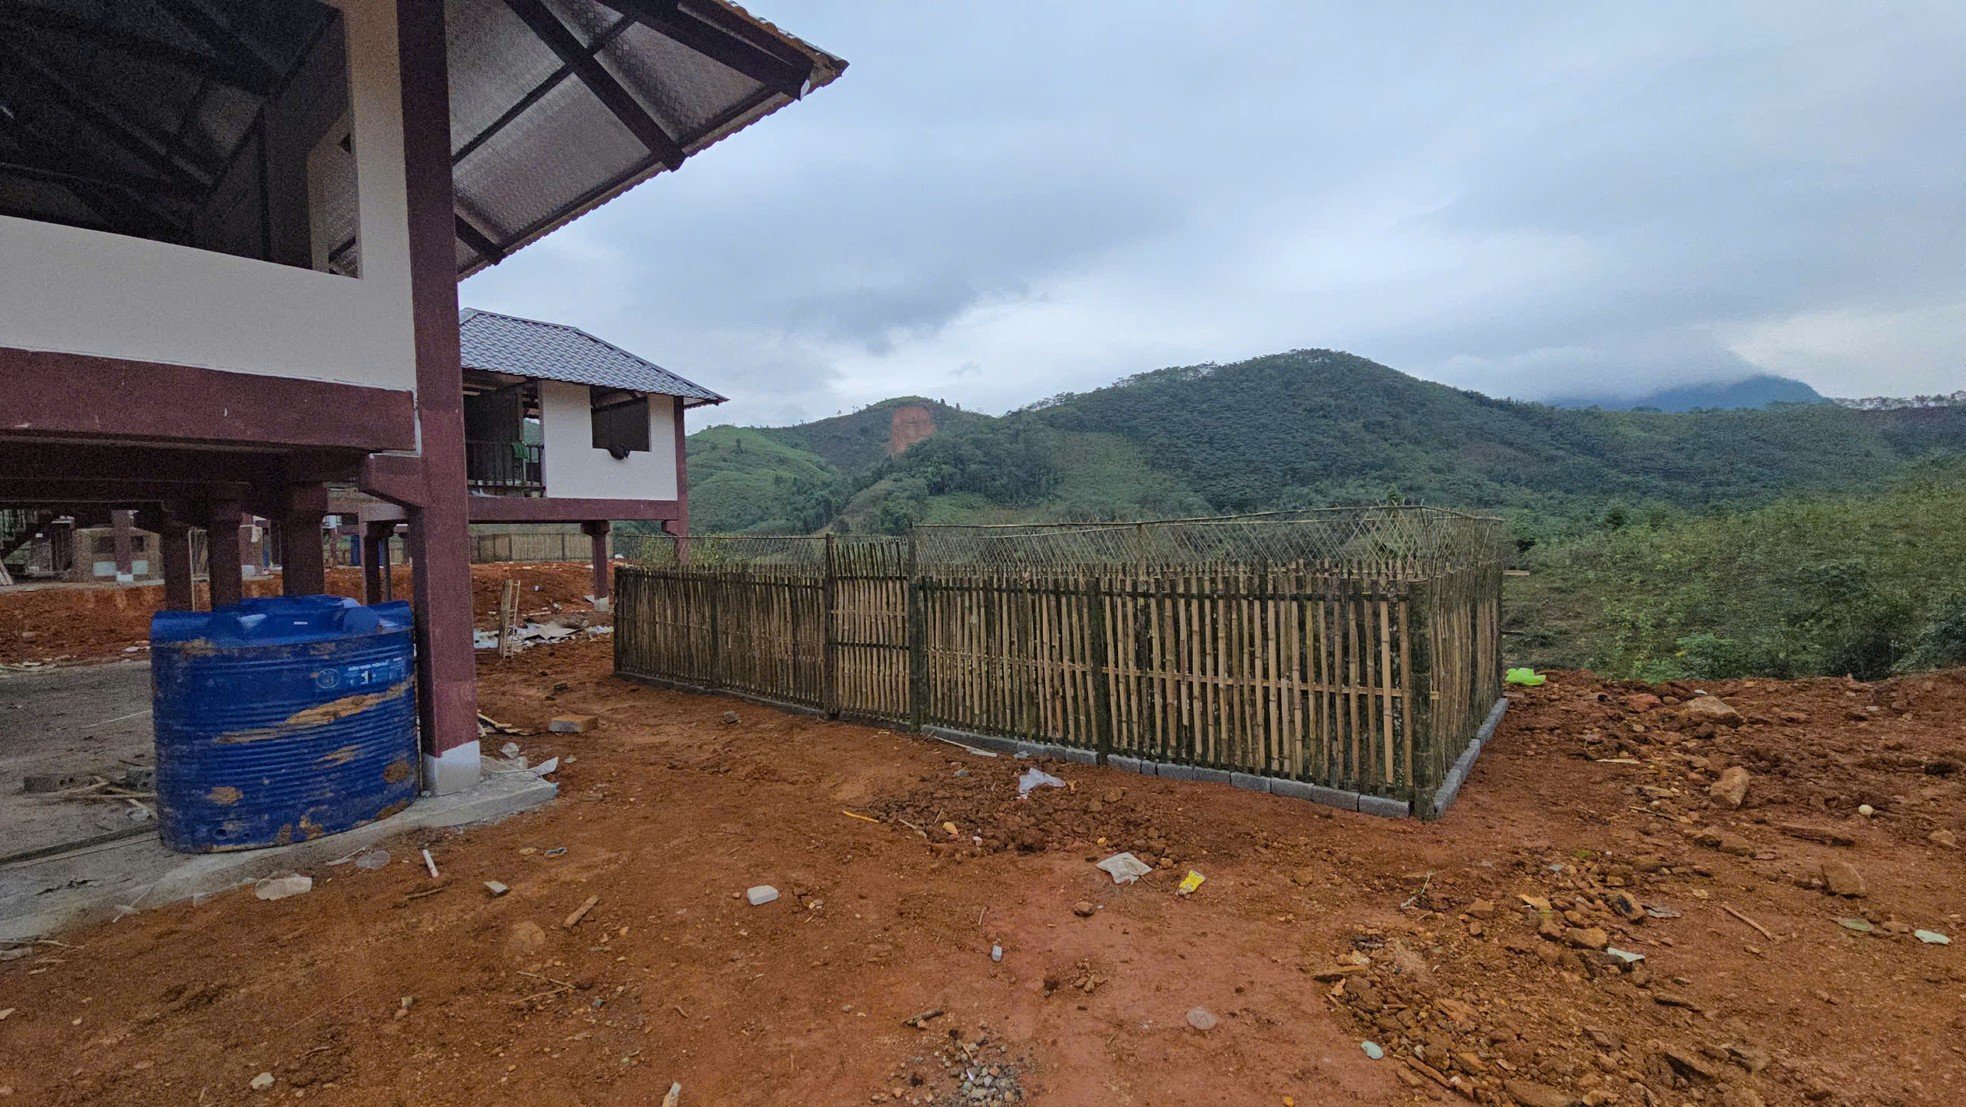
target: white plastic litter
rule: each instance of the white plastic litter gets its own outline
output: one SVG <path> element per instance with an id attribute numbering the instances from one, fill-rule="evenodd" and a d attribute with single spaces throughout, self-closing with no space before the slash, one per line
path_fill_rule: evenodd
<path id="1" fill-rule="evenodd" d="M 376 849 L 362 853 L 355 858 L 355 864 L 357 868 L 367 871 L 372 871 L 384 868 L 390 863 L 391 856 L 387 850 Z"/>
<path id="2" fill-rule="evenodd" d="M 1032 791 L 1039 787 L 1050 787 L 1061 788 L 1065 786 L 1063 781 L 1033 766 L 1019 778 L 1018 785 L 1019 798 L 1025 798 Z"/>
<path id="3" fill-rule="evenodd" d="M 500 751 L 502 755 L 508 758 L 514 758 L 519 757 L 522 751 L 520 746 L 515 742 L 508 742 L 502 745 Z"/>
<path id="4" fill-rule="evenodd" d="M 1130 884 L 1153 870 L 1130 852 L 1122 852 L 1107 858 L 1097 863 L 1096 867 L 1109 873 L 1116 885 Z"/>
<path id="5" fill-rule="evenodd" d="M 557 756 L 548 759 L 530 770 L 536 775 L 542 777 L 556 772 L 559 767 L 559 760 Z"/>
<path id="6" fill-rule="evenodd" d="M 991 948 L 991 960 L 994 962 L 1001 962 L 1003 958 L 1003 947 L 999 944 L 993 944 Z"/>
<path id="7" fill-rule="evenodd" d="M 313 880 L 307 875 L 289 874 L 284 876 L 262 879 L 255 884 L 255 894 L 260 900 L 273 901 L 312 891 Z"/>

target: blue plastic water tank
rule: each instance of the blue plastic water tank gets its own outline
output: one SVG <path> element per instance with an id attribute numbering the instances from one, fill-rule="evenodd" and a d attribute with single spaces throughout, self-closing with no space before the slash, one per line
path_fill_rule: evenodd
<path id="1" fill-rule="evenodd" d="M 336 596 L 257 598 L 210 612 L 161 612 L 152 619 L 151 642 L 159 827 L 163 843 L 179 852 L 202 853 L 274 846 L 344 831 L 399 811 L 413 801 L 418 787 L 412 620 L 408 602 L 367 606 Z"/>

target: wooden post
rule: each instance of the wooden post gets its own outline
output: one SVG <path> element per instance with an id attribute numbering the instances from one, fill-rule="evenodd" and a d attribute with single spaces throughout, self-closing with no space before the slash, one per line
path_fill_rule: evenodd
<path id="1" fill-rule="evenodd" d="M 1113 729 L 1109 701 L 1109 652 L 1104 591 L 1096 574 L 1088 574 L 1084 596 L 1088 612 L 1091 655 L 1092 716 L 1098 763 L 1104 766 L 1110 754 L 1113 741 Z"/>
<path id="2" fill-rule="evenodd" d="M 828 717 L 837 717 L 840 711 L 838 651 L 837 581 L 835 535 L 829 533 L 824 536 L 824 567 L 822 579 L 822 709 Z"/>
<path id="3" fill-rule="evenodd" d="M 928 690 L 927 636 L 925 611 L 926 599 L 922 589 L 916 537 L 912 529 L 908 535 L 906 595 L 906 631 L 909 655 L 908 718 L 911 727 L 919 732 L 926 717 Z"/>
<path id="4" fill-rule="evenodd" d="M 1434 796 L 1448 768 L 1442 762 L 1432 709 L 1433 652 L 1432 648 L 1430 609 L 1435 592 L 1432 581 L 1415 581 L 1408 587 L 1403 601 L 1408 614 L 1405 623 L 1410 658 L 1403 679 L 1407 719 L 1407 739 L 1413 750 L 1413 770 L 1410 777 L 1410 801 L 1412 813 L 1424 820 L 1436 819 L 1440 813 L 1434 808 Z"/>

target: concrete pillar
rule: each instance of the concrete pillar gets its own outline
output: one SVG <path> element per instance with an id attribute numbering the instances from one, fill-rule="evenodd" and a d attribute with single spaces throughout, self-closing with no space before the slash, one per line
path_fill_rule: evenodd
<path id="1" fill-rule="evenodd" d="M 206 517 L 210 603 L 213 609 L 237 603 L 243 598 L 243 510 L 238 500 L 220 500 L 210 504 Z"/>
<path id="2" fill-rule="evenodd" d="M 411 300 L 424 501 L 410 516 L 418 654 L 418 707 L 424 754 L 424 786 L 437 794 L 474 787 L 480 773 L 469 549 L 469 532 L 456 265 L 454 194 L 445 5 L 433 2 L 396 4 L 409 244 L 409 292 Z"/>
<path id="3" fill-rule="evenodd" d="M 133 510 L 111 510 L 110 517 L 114 548 L 114 557 L 118 579 L 124 580 L 133 577 L 132 537 L 134 514 Z"/>
<path id="4" fill-rule="evenodd" d="M 160 566 L 164 583 L 164 609 L 174 611 L 195 611 L 195 597 L 190 546 L 190 526 L 179 514 L 167 514 L 157 524 Z"/>
<path id="5" fill-rule="evenodd" d="M 292 485 L 288 491 L 286 507 L 281 519 L 282 549 L 282 594 L 289 596 L 319 595 L 325 592 L 325 567 L 322 523 L 327 512 L 327 490 L 322 484 Z"/>
<path id="6" fill-rule="evenodd" d="M 611 524 L 607 521 L 595 521 L 582 524 L 582 531 L 592 538 L 592 593 L 595 609 L 602 612 L 610 611 L 611 599 Z"/>

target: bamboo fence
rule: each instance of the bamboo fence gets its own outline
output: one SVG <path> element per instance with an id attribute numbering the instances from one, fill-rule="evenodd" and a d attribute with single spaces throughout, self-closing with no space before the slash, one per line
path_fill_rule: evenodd
<path id="1" fill-rule="evenodd" d="M 1165 763 L 1253 774 L 1408 801 L 1415 812 L 1431 816 L 1433 795 L 1502 692 L 1499 643 L 1502 530 L 1498 520 L 1426 508 L 1397 507 L 1169 522 L 1050 526 L 920 528 L 905 537 L 693 537 L 645 547 L 641 563 L 616 570 L 616 669 L 624 675 L 913 728 L 937 727 Z"/>

